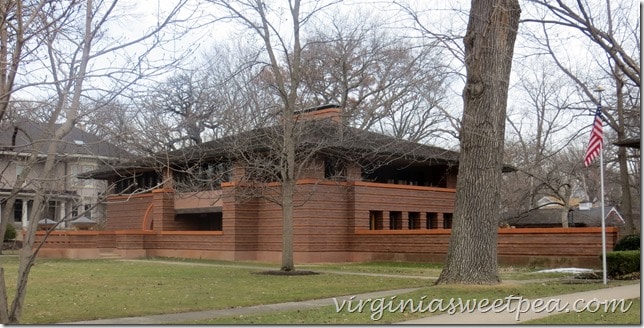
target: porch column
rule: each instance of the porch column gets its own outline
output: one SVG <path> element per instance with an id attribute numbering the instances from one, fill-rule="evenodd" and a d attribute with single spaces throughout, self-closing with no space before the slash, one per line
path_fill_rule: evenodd
<path id="1" fill-rule="evenodd" d="M 22 214 L 21 221 L 23 229 L 27 229 L 28 225 L 29 211 L 29 201 L 24 199 L 22 199 Z"/>
<path id="2" fill-rule="evenodd" d="M 152 191 L 153 195 L 153 204 L 154 204 L 152 220 L 153 220 L 153 230 L 157 231 L 172 230 L 176 227 L 174 205 L 174 191 L 171 189 L 162 188 L 164 189 L 156 189 Z"/>
<path id="3" fill-rule="evenodd" d="M 66 218 L 66 206 L 67 202 L 63 200 L 56 202 L 59 213 L 59 219 L 62 220 Z M 57 227 L 61 228 L 65 228 L 66 227 L 66 223 L 64 222 L 63 222 Z"/>

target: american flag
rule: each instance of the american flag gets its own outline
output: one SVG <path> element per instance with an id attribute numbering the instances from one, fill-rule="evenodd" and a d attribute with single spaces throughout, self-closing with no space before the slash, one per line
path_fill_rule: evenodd
<path id="1" fill-rule="evenodd" d="M 598 106 L 594 119 L 593 127 L 592 128 L 589 143 L 584 158 L 584 166 L 588 167 L 592 162 L 600 153 L 602 150 L 603 142 L 602 115 L 601 110 L 601 106 Z"/>

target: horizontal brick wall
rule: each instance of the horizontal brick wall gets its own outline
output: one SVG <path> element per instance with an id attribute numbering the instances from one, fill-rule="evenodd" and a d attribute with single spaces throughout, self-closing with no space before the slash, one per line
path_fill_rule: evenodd
<path id="1" fill-rule="evenodd" d="M 153 202 L 153 194 L 151 193 L 146 194 L 127 196 L 109 196 L 107 199 L 107 215 L 106 230 L 138 230 L 142 229 L 143 221 L 149 209 Z"/>
<path id="2" fill-rule="evenodd" d="M 178 256 L 233 260 L 256 260 L 273 262 L 279 260 L 281 248 L 272 250 L 262 248 L 256 251 L 234 250 L 225 233 L 219 232 L 164 232 L 142 231 L 63 231 L 51 233 L 42 251 L 43 256 L 64 257 L 85 253 L 64 251 L 96 249 L 124 254 L 128 251 L 141 251 L 131 253 L 140 256 Z M 537 228 L 499 229 L 498 252 L 499 263 L 508 265 L 565 266 L 599 267 L 601 250 L 601 228 L 586 227 L 582 228 Z M 303 262 L 337 262 L 387 260 L 392 261 L 417 261 L 440 262 L 444 261 L 449 242 L 450 230 L 443 229 L 428 231 L 413 230 L 395 231 L 363 231 L 347 234 L 351 241 L 351 249 L 343 249 L 336 244 L 317 241 L 313 243 L 317 248 L 296 249 L 295 259 Z M 610 226 L 607 230 L 607 251 L 611 250 L 616 241 L 617 229 Z M 37 236 L 42 239 L 44 232 L 38 232 Z M 116 247 L 105 247 L 109 245 L 116 245 Z M 296 244 L 304 243 L 301 239 Z"/>
<path id="3" fill-rule="evenodd" d="M 500 264 L 513 264 L 543 266 L 570 265 L 575 266 L 601 266 L 601 228 L 595 227 L 585 227 L 581 228 L 533 228 L 499 229 L 497 254 Z M 437 230 L 377 231 L 366 230 L 358 231 L 352 241 L 352 246 L 353 259 L 357 261 L 382 260 L 429 261 L 444 261 L 448 247 L 451 229 L 438 229 Z M 607 251 L 611 251 L 617 240 L 617 229 L 608 226 L 606 236 Z"/>
<path id="4" fill-rule="evenodd" d="M 278 260 L 281 249 L 276 246 L 272 249 L 263 248 L 253 251 L 234 249 L 225 233 L 214 232 L 96 231 L 62 231 L 51 233 L 43 249 L 43 254 L 63 254 L 60 250 L 79 249 L 101 249 L 105 251 L 141 251 L 149 256 L 174 254 L 188 257 L 274 261 Z M 305 262 L 336 262 L 386 260 L 401 261 L 419 261 L 440 262 L 444 261 L 449 242 L 450 230 L 444 229 L 426 231 L 418 230 L 386 231 L 373 231 L 365 230 L 347 234 L 346 237 L 351 239 L 350 249 L 337 243 L 323 241 L 324 235 L 312 242 L 315 247 L 303 247 L 304 240 L 298 237 L 295 258 Z M 565 265 L 600 267 L 601 241 L 601 229 L 592 227 L 578 228 L 537 228 L 499 229 L 498 244 L 498 263 L 512 265 L 557 266 Z M 607 250 L 611 251 L 617 237 L 617 228 L 607 227 Z M 42 239 L 44 232 L 38 232 L 37 236 Z"/>
<path id="5" fill-rule="evenodd" d="M 602 240 L 600 227 L 585 227 L 581 228 L 534 228 L 512 229 L 499 229 L 498 254 L 500 262 L 508 264 L 525 264 L 537 266 L 560 266 L 564 265 L 585 267 L 590 266 L 601 267 Z M 614 227 L 606 227 L 606 250 L 611 252 L 618 239 L 618 229 Z"/>
<path id="6" fill-rule="evenodd" d="M 353 231 L 352 208 L 349 200 L 350 194 L 346 184 L 326 183 L 310 183 L 304 182 L 297 185 L 295 203 L 302 206 L 296 206 L 294 210 L 294 251 L 306 252 L 312 250 L 318 252 L 328 252 L 337 251 L 346 252 L 349 239 Z M 224 232 L 234 231 L 235 243 L 237 251 L 276 252 L 281 252 L 282 246 L 282 210 L 279 205 L 264 199 L 255 199 L 251 201 L 242 201 L 231 195 L 233 191 L 232 187 L 224 193 L 229 196 L 224 198 L 223 215 Z"/>
<path id="7" fill-rule="evenodd" d="M 455 189 L 414 186 L 406 186 L 375 183 L 356 182 L 354 185 L 354 209 L 355 227 L 356 231 L 361 230 L 369 229 L 369 225 L 370 211 L 378 211 L 382 212 L 384 222 L 383 226 L 384 230 L 389 230 L 389 213 L 393 211 L 401 212 L 403 221 L 402 229 L 408 229 L 407 220 L 410 212 L 420 213 L 421 227 L 423 230 L 426 226 L 426 219 L 427 213 L 436 213 L 442 226 L 443 218 L 444 213 L 453 213 L 455 198 Z"/>
<path id="8" fill-rule="evenodd" d="M 453 213 L 455 189 L 358 182 L 339 182 L 310 179 L 298 181 L 295 200 L 294 239 L 295 260 L 302 262 L 333 262 L 387 260 L 444 262 L 451 229 L 427 229 L 426 218 L 434 215 L 442 221 Z M 170 190 L 130 197 L 114 196 L 109 197 L 107 231 L 53 232 L 44 248 L 44 253 L 60 256 L 75 256 L 73 250 L 99 249 L 104 252 L 114 250 L 126 256 L 177 256 L 215 258 L 234 260 L 280 261 L 282 246 L 282 207 L 263 198 L 244 199 L 234 193 L 235 184 L 227 182 L 220 194 L 222 210 L 222 231 L 183 231 L 174 218 L 174 196 Z M 541 266 L 560 265 L 600 265 L 601 237 L 600 228 L 550 228 L 546 229 L 500 229 L 498 241 L 499 262 L 507 264 L 532 264 Z M 370 217 L 373 212 L 381 212 L 383 223 L 382 230 L 370 230 Z M 392 211 L 401 216 L 402 225 L 400 230 L 389 230 L 389 215 Z M 608 227 L 608 250 L 616 242 L 617 230 Z M 411 213 L 420 217 L 421 223 L 417 230 L 407 224 Z M 143 222 L 154 222 L 153 231 L 143 227 Z"/>

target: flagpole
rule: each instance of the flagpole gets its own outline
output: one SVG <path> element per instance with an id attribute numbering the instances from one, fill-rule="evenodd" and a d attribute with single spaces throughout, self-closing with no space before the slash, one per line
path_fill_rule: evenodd
<path id="1" fill-rule="evenodd" d="M 603 279 L 603 284 L 606 285 L 607 283 L 607 270 L 606 247 L 606 239 L 605 216 L 604 191 L 604 175 L 603 152 L 603 148 L 600 151 L 600 178 L 601 200 L 601 223 L 602 245 L 602 257 Z"/>
<path id="2" fill-rule="evenodd" d="M 606 285 L 607 283 L 607 270 L 606 247 L 606 235 L 605 218 L 604 187 L 604 175 L 603 146 L 603 133 L 601 137 L 602 138 L 601 145 L 599 149 L 600 161 L 600 188 L 601 194 L 600 198 L 601 208 L 601 224 L 602 246 L 602 262 L 603 280 L 603 284 Z M 602 101 L 602 93 L 604 90 L 601 86 L 597 86 L 594 91 L 598 92 L 599 96 L 598 102 L 599 108 L 601 111 Z M 601 121 L 600 125 L 603 125 L 603 121 Z"/>

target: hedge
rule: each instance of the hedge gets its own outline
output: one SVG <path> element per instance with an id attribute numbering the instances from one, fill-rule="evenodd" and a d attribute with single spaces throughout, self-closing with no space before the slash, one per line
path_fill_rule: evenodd
<path id="1" fill-rule="evenodd" d="M 8 223 L 6 229 L 4 236 L 3 241 L 9 241 L 15 239 L 17 234 L 15 227 L 10 223 Z"/>
<path id="2" fill-rule="evenodd" d="M 640 250 L 640 236 L 638 235 L 627 235 L 619 240 L 615 245 L 613 250 L 616 251 L 639 250 Z"/>
<path id="3" fill-rule="evenodd" d="M 607 252 L 606 256 L 607 264 L 607 275 L 611 277 L 617 277 L 628 274 L 636 272 L 640 272 L 640 250 L 634 251 L 621 251 Z"/>

